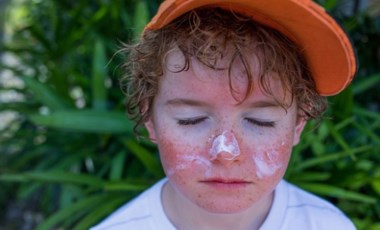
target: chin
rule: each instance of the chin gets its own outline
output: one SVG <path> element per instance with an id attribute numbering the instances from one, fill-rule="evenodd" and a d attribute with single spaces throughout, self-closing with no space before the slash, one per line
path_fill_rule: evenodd
<path id="1" fill-rule="evenodd" d="M 230 202 L 226 201 L 222 203 L 209 201 L 205 204 L 197 204 L 200 208 L 209 213 L 216 214 L 237 214 L 245 211 L 251 207 L 254 205 L 252 204 L 248 204 L 248 202 L 247 202 L 243 204 L 239 204 L 235 201 L 236 202 Z"/>

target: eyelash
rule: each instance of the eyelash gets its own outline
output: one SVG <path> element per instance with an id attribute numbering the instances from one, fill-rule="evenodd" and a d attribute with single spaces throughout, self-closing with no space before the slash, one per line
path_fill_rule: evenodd
<path id="1" fill-rule="evenodd" d="M 195 125 L 196 125 L 202 122 L 206 119 L 208 119 L 205 117 L 202 117 L 198 118 L 182 119 L 177 121 L 177 124 L 182 126 Z M 245 118 L 248 123 L 261 127 L 267 127 L 271 128 L 275 127 L 275 122 L 271 121 L 261 121 L 250 118 Z"/>
<path id="2" fill-rule="evenodd" d="M 184 126 L 191 125 L 195 125 L 200 123 L 207 119 L 206 117 L 199 117 L 201 118 L 196 118 L 182 119 L 177 121 L 177 124 L 180 125 Z"/>
<path id="3" fill-rule="evenodd" d="M 275 127 L 275 125 L 276 123 L 272 121 L 260 121 L 255 119 L 249 118 L 245 118 L 247 122 L 249 122 L 251 124 L 261 127 L 266 127 L 271 128 Z"/>

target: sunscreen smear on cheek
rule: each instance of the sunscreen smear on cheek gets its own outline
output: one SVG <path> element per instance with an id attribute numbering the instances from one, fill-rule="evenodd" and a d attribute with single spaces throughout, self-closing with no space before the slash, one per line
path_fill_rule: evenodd
<path id="1" fill-rule="evenodd" d="M 206 176 L 211 175 L 211 162 L 207 159 L 196 154 L 187 154 L 180 157 L 177 165 L 173 168 L 168 169 L 167 171 L 168 177 L 173 175 L 177 172 L 175 171 L 187 170 L 191 170 L 195 168 L 199 169 L 204 170 Z"/>
<path id="2" fill-rule="evenodd" d="M 270 152 L 266 152 L 265 154 L 261 154 L 255 155 L 252 158 L 254 163 L 256 167 L 256 176 L 261 179 L 265 177 L 271 176 L 275 174 L 277 170 L 283 167 L 283 164 L 278 162 L 277 159 L 276 155 L 279 153 L 272 151 Z"/>

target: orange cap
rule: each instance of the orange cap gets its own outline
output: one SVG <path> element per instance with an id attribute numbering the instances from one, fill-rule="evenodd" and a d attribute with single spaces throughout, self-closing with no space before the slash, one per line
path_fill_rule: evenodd
<path id="1" fill-rule="evenodd" d="M 344 31 L 330 15 L 320 6 L 310 0 L 166 0 L 161 4 L 156 15 L 145 28 L 155 30 L 163 27 L 182 15 L 190 11 L 200 7 L 219 7 L 224 9 L 238 12 L 251 17 L 256 21 L 278 30 L 287 36 L 299 45 L 303 50 L 310 69 L 317 85 L 317 89 L 320 95 L 327 96 L 334 95 L 340 92 L 350 84 L 357 70 L 357 64 L 355 52 L 349 39 Z"/>

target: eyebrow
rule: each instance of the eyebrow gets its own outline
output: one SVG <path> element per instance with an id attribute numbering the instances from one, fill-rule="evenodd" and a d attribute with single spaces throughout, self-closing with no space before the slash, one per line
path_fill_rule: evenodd
<path id="1" fill-rule="evenodd" d="M 204 107 L 208 105 L 206 102 L 205 102 L 197 100 L 182 98 L 174 98 L 176 99 L 172 99 L 165 102 L 166 105 L 173 106 L 185 106 Z M 248 104 L 247 107 L 252 108 L 259 108 L 278 107 L 282 107 L 278 102 L 270 100 L 259 100 L 261 101 L 256 101 Z"/>
<path id="2" fill-rule="evenodd" d="M 259 108 L 276 107 L 282 107 L 278 102 L 270 100 L 260 100 L 262 101 L 257 101 L 250 103 L 249 103 L 247 107 L 254 108 Z"/>
<path id="3" fill-rule="evenodd" d="M 207 105 L 205 102 L 191 99 L 179 98 L 174 98 L 176 99 L 172 99 L 165 102 L 166 105 L 173 106 L 184 106 L 182 105 L 192 106 L 203 107 Z"/>

